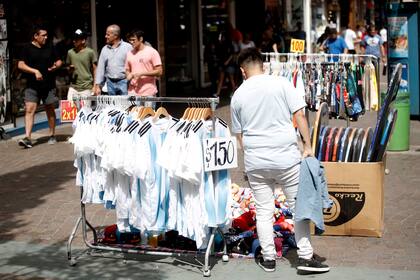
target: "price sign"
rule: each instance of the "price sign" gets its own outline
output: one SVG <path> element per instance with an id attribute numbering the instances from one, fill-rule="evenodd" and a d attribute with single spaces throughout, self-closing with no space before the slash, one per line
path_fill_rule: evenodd
<path id="1" fill-rule="evenodd" d="M 305 42 L 304 40 L 292 39 L 291 38 L 290 51 L 290 52 L 295 53 L 303 53 L 305 49 Z"/>
<path id="2" fill-rule="evenodd" d="M 227 169 L 236 168 L 237 166 L 237 142 L 235 137 L 229 137 L 225 138 L 211 138 L 203 140 L 204 154 L 204 171 L 211 171 Z"/>
<path id="3" fill-rule="evenodd" d="M 66 100 L 61 100 L 60 103 L 61 118 L 61 122 L 72 122 L 75 120 L 77 113 L 77 108 L 73 102 Z"/>

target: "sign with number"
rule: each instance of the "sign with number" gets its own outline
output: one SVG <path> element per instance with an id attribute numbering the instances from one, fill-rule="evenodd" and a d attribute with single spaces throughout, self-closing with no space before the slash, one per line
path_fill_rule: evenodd
<path id="1" fill-rule="evenodd" d="M 211 138 L 203 140 L 204 154 L 204 171 L 211 171 L 227 169 L 236 168 L 237 166 L 237 142 L 235 137 L 229 137 L 225 138 Z"/>
<path id="2" fill-rule="evenodd" d="M 60 103 L 61 118 L 61 122 L 73 122 L 76 118 L 77 112 L 77 108 L 74 102 L 73 102 L 66 100 L 61 100 Z"/>
<path id="3" fill-rule="evenodd" d="M 290 52 L 295 53 L 304 53 L 305 47 L 305 42 L 304 40 L 292 39 L 291 38 L 290 51 Z"/>

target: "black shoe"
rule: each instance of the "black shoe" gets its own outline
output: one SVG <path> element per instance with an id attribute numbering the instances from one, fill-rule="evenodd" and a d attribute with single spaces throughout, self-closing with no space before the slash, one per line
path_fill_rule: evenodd
<path id="1" fill-rule="evenodd" d="M 297 268 L 298 271 L 311 272 L 328 272 L 330 269 L 328 265 L 322 263 L 318 260 L 314 258 L 312 258 L 308 260 L 300 258 L 299 257 Z"/>
<path id="2" fill-rule="evenodd" d="M 20 140 L 19 140 L 18 144 L 23 147 L 26 148 L 32 148 L 32 144 L 31 140 L 27 137 L 24 138 Z"/>
<path id="3" fill-rule="evenodd" d="M 257 263 L 264 271 L 269 272 L 274 272 L 276 268 L 276 261 L 274 260 L 264 260 L 263 256 L 262 255 L 258 257 L 257 258 Z"/>

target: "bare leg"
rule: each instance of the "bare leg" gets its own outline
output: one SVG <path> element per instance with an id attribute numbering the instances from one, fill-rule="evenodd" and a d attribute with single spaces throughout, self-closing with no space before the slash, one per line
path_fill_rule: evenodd
<path id="1" fill-rule="evenodd" d="M 49 126 L 50 136 L 54 136 L 55 134 L 55 128 L 56 116 L 55 111 L 54 104 L 47 104 L 49 105 L 45 105 L 46 112 L 47 114 L 48 122 Z"/>
<path id="2" fill-rule="evenodd" d="M 223 70 L 222 70 L 219 75 L 219 80 L 216 94 L 219 96 L 221 91 L 221 89 L 223 85 L 225 77 L 225 74 Z"/>
<path id="3" fill-rule="evenodd" d="M 31 134 L 34 122 L 34 118 L 35 112 L 37 108 L 37 103 L 33 102 L 25 102 L 25 131 L 26 137 L 30 139 L 31 138 Z"/>

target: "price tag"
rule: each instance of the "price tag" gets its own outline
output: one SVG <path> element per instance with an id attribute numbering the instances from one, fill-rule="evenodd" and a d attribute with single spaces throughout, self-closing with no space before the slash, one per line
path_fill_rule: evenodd
<path id="1" fill-rule="evenodd" d="M 204 171 L 211 171 L 227 169 L 236 168 L 237 166 L 237 142 L 235 137 L 228 137 L 224 138 L 211 138 L 203 140 L 204 154 Z"/>
<path id="2" fill-rule="evenodd" d="M 291 39 L 290 48 L 290 52 L 295 53 L 303 53 L 305 49 L 305 40 Z"/>
<path id="3" fill-rule="evenodd" d="M 77 108 L 75 105 L 75 103 L 67 100 L 61 100 L 60 103 L 61 118 L 61 122 L 72 122 L 75 120 L 77 113 Z"/>

